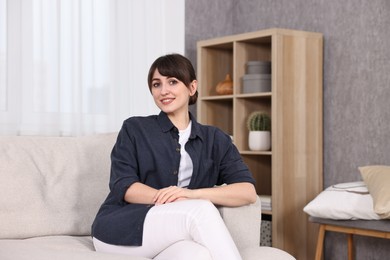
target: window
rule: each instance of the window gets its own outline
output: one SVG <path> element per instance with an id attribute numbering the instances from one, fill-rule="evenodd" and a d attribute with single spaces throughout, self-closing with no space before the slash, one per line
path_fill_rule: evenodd
<path id="1" fill-rule="evenodd" d="M 126 1 L 104 0 L 34 0 L 28 1 L 0 0 L 0 134 L 43 135 L 76 135 L 93 133 L 118 131 L 124 119 L 133 115 L 145 115 L 159 112 L 149 93 L 146 79 L 149 66 L 159 56 L 170 52 L 184 53 L 184 0 L 140 0 Z"/>

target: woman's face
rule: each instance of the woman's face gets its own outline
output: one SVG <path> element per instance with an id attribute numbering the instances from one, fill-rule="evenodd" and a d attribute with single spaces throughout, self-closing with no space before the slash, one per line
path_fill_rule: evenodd
<path id="1" fill-rule="evenodd" d="M 153 75 L 151 91 L 155 102 L 158 107 L 164 112 L 168 114 L 176 114 L 181 112 L 188 113 L 188 107 L 189 97 L 193 95 L 196 91 L 197 86 L 197 82 L 195 81 L 192 82 L 188 88 L 184 83 L 173 77 L 168 77 L 161 75 L 157 69 L 156 69 Z"/>

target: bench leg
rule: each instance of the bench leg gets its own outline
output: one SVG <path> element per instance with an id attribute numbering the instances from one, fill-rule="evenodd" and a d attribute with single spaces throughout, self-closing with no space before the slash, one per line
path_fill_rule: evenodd
<path id="1" fill-rule="evenodd" d="M 348 260 L 353 260 L 353 234 L 348 234 Z"/>
<path id="2" fill-rule="evenodd" d="M 323 247 L 325 232 L 325 225 L 321 224 L 319 230 L 318 238 L 317 242 L 316 251 L 315 260 L 321 260 L 323 252 Z"/>

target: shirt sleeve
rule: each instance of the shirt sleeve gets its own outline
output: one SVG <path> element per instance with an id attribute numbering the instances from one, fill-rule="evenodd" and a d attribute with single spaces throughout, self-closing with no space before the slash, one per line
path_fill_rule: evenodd
<path id="1" fill-rule="evenodd" d="M 219 168 L 221 181 L 223 183 L 229 184 L 243 182 L 247 182 L 255 184 L 255 180 L 252 175 L 249 169 L 243 160 L 237 148 L 233 143 L 230 136 L 227 135 L 221 131 L 217 131 L 216 136 L 218 140 L 216 143 L 219 147 L 217 148 L 221 157 L 220 162 Z"/>
<path id="2" fill-rule="evenodd" d="M 109 186 L 111 192 L 113 196 L 117 202 L 124 202 L 124 196 L 128 188 L 134 183 L 139 181 L 138 168 L 138 162 L 134 142 L 130 133 L 131 130 L 131 126 L 126 120 L 119 132 L 117 140 L 113 148 L 111 155 L 111 172 Z"/>

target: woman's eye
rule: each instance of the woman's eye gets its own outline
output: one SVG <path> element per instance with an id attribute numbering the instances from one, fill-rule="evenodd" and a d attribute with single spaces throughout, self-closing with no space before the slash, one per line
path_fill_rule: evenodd
<path id="1" fill-rule="evenodd" d="M 175 79 L 173 79 L 169 81 L 170 86 L 171 85 L 174 85 L 178 83 L 179 82 Z"/>
<path id="2" fill-rule="evenodd" d="M 151 85 L 155 88 L 158 88 L 160 85 L 160 83 L 158 82 L 156 82 Z"/>

